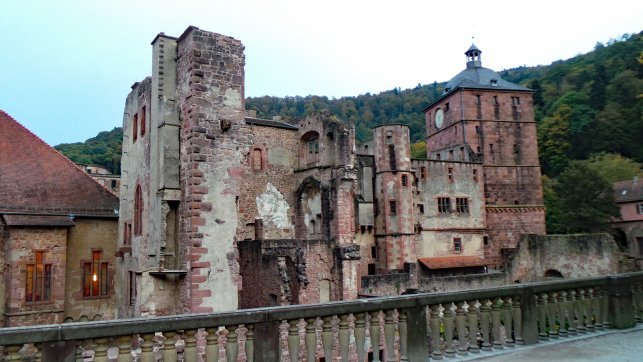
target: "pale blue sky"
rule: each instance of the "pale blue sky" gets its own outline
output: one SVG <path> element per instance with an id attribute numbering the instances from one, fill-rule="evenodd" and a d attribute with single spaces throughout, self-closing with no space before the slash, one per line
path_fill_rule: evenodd
<path id="1" fill-rule="evenodd" d="M 0 34 L 3 40 L 0 55 L 0 107 L 50 144 L 83 141 L 101 131 L 121 126 L 124 101 L 131 85 L 149 75 L 151 68 L 151 41 L 159 31 L 177 37 L 190 25 L 232 36 L 242 41 L 246 47 L 246 96 L 324 95 L 334 97 L 378 92 L 396 87 L 406 88 L 448 79 L 464 67 L 464 54 L 474 34 L 482 55 L 483 65 L 498 70 L 524 65 L 546 64 L 592 50 L 597 41 L 606 42 L 623 34 L 639 32 L 643 27 L 643 1 L 541 1 L 537 2 L 488 0 L 470 1 L 427 1 L 285 1 L 201 0 L 167 1 L 15 0 L 0 0 Z"/>

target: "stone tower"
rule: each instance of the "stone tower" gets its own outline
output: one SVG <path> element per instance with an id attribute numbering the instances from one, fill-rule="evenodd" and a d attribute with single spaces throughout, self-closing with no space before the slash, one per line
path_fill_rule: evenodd
<path id="1" fill-rule="evenodd" d="M 403 270 L 406 263 L 415 263 L 414 232 L 413 175 L 411 168 L 409 128 L 404 125 L 387 124 L 373 129 L 374 157 L 376 174 L 374 187 L 377 200 L 375 222 L 375 236 L 378 253 L 384 257 L 378 258 L 377 269 L 381 271 Z"/>
<path id="2" fill-rule="evenodd" d="M 427 156 L 431 159 L 456 159 L 471 162 L 481 162 L 483 166 L 484 194 L 486 214 L 485 258 L 497 263 L 501 260 L 502 250 L 514 248 L 521 234 L 545 234 L 544 210 L 541 179 L 533 105 L 533 90 L 504 80 L 493 70 L 482 67 L 481 51 L 473 44 L 466 52 L 466 68 L 454 77 L 446 84 L 443 95 L 424 110 L 427 130 Z"/>

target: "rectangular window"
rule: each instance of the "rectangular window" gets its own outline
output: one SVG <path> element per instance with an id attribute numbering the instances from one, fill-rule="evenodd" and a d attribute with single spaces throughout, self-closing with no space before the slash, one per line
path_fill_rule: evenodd
<path id="1" fill-rule="evenodd" d="M 129 275 L 129 304 L 130 306 L 134 306 L 136 302 L 137 291 L 136 282 L 136 273 L 130 270 Z"/>
<path id="2" fill-rule="evenodd" d="M 453 168 L 448 168 L 448 178 L 449 182 L 453 182 Z"/>
<path id="3" fill-rule="evenodd" d="M 401 178 L 401 183 L 403 187 L 406 187 L 408 183 L 408 180 L 407 175 L 402 175 Z"/>
<path id="4" fill-rule="evenodd" d="M 456 198 L 456 212 L 461 213 L 469 213 L 469 209 L 468 198 L 462 198 L 458 197 L 460 198 Z"/>
<path id="5" fill-rule="evenodd" d="M 368 275 L 375 275 L 375 265 L 374 263 L 370 263 L 369 265 L 368 263 L 368 271 L 367 269 Z"/>
<path id="6" fill-rule="evenodd" d="M 418 204 L 419 212 L 420 214 L 424 214 L 424 205 L 422 204 Z"/>
<path id="7" fill-rule="evenodd" d="M 375 246 L 371 246 L 371 258 L 376 259 L 377 257 L 377 247 Z"/>
<path id="8" fill-rule="evenodd" d="M 643 214 L 643 203 L 639 203 L 637 206 L 637 213 L 639 214 Z"/>
<path id="9" fill-rule="evenodd" d="M 421 167 L 420 170 L 421 178 L 422 180 L 426 179 L 426 167 Z"/>
<path id="10" fill-rule="evenodd" d="M 135 114 L 133 118 L 132 124 L 133 130 L 133 142 L 137 140 L 138 134 L 138 114 Z"/>
<path id="11" fill-rule="evenodd" d="M 141 111 L 140 130 L 141 137 L 145 135 L 146 129 L 146 108 L 147 107 L 143 106 Z"/>
<path id="12" fill-rule="evenodd" d="M 489 144 L 489 148 L 491 154 L 492 153 L 494 152 L 493 148 L 493 144 Z"/>
<path id="13" fill-rule="evenodd" d="M 107 296 L 109 287 L 108 270 L 109 263 L 101 260 L 102 256 L 102 251 L 93 250 L 92 253 L 92 258 L 91 262 L 85 262 L 83 265 L 83 297 L 98 297 Z"/>
<path id="14" fill-rule="evenodd" d="M 477 182 L 478 180 L 477 174 L 477 170 L 475 169 L 472 170 L 473 178 L 474 182 Z"/>
<path id="15" fill-rule="evenodd" d="M 453 247 L 454 253 L 456 253 L 458 254 L 462 252 L 462 243 L 461 238 L 454 238 L 453 241 Z"/>
<path id="16" fill-rule="evenodd" d="M 388 145 L 389 157 L 390 169 L 392 170 L 396 170 L 396 163 L 395 146 L 391 144 L 392 145 Z"/>
<path id="17" fill-rule="evenodd" d="M 396 215 L 397 210 L 396 209 L 396 201 L 390 201 L 389 204 L 390 215 Z"/>
<path id="18" fill-rule="evenodd" d="M 448 101 L 445 105 L 445 111 L 449 111 L 450 109 L 450 105 Z"/>
<path id="19" fill-rule="evenodd" d="M 37 302 L 50 300 L 51 294 L 52 265 L 45 263 L 44 251 L 34 251 L 34 262 L 26 265 L 26 273 L 25 298 L 26 302 Z"/>
<path id="20" fill-rule="evenodd" d="M 450 213 L 451 209 L 450 198 L 446 197 L 438 197 L 438 212 L 441 213 Z"/>
<path id="21" fill-rule="evenodd" d="M 481 97 L 480 95 L 476 95 L 476 104 L 481 104 Z"/>

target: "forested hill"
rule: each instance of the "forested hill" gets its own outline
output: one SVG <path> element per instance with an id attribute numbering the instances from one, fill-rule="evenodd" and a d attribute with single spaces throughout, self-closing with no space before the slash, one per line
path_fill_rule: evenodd
<path id="1" fill-rule="evenodd" d="M 121 127 L 117 127 L 110 131 L 105 131 L 101 132 L 95 137 L 88 139 L 84 142 L 60 144 L 54 147 L 74 162 L 80 164 L 93 164 L 103 166 L 115 174 L 120 174 L 121 147 L 123 135 Z"/>
<path id="2" fill-rule="evenodd" d="M 593 51 L 567 60 L 554 62 L 550 65 L 533 67 L 523 67 L 502 71 L 501 75 L 507 80 L 525 85 L 535 90 L 535 102 L 540 146 L 541 162 L 546 174 L 556 176 L 570 160 L 585 159 L 592 154 L 603 152 L 617 153 L 643 163 L 643 122 L 641 118 L 641 106 L 643 90 L 643 33 L 622 36 L 605 44 L 597 44 Z M 371 127 L 387 123 L 401 123 L 409 125 L 413 142 L 421 142 L 425 135 L 422 109 L 440 96 L 445 83 L 434 83 L 403 90 L 398 88 L 380 93 L 330 99 L 324 96 L 286 97 L 251 97 L 247 99 L 246 108 L 256 110 L 259 117 L 266 118 L 279 115 L 294 123 L 306 115 L 322 109 L 327 109 L 338 117 L 355 125 L 358 142 L 368 140 L 371 136 Z M 55 147 L 76 162 L 100 164 L 118 173 L 120 158 L 120 142 L 122 130 L 117 128 L 109 132 L 103 132 L 84 143 L 64 144 Z M 418 157 L 423 147 L 417 143 L 413 153 Z"/>

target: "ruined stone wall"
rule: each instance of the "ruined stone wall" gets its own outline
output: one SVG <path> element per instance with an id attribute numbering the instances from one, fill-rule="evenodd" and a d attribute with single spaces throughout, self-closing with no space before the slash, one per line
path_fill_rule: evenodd
<path id="1" fill-rule="evenodd" d="M 9 243 L 8 241 L 9 233 L 8 227 L 3 217 L 0 215 L 0 275 L 5 276 L 4 280 L 0 281 L 0 327 L 5 327 L 6 292 L 6 288 L 9 280 L 8 276 L 7 263 L 7 259 L 6 259 Z"/>
<path id="2" fill-rule="evenodd" d="M 65 282 L 67 238 L 67 228 L 27 227 L 10 227 L 6 246 L 7 254 L 7 269 L 4 277 L 7 282 L 5 321 L 7 327 L 43 324 L 62 323 L 65 299 Z M 31 302 L 26 302 L 26 290 L 27 264 L 34 263 L 35 259 L 34 251 L 44 251 L 44 264 L 52 264 L 51 296 L 49 301 Z"/>
<path id="3" fill-rule="evenodd" d="M 375 296 L 394 296 L 399 295 L 411 286 L 411 278 L 409 273 L 389 273 L 391 274 L 386 274 L 363 276 L 361 279 L 361 292 L 366 295 Z"/>
<path id="4" fill-rule="evenodd" d="M 239 292 L 241 308 L 247 308 L 277 305 L 302 304 L 318 303 L 321 301 L 342 300 L 341 288 L 342 282 L 336 269 L 335 257 L 329 241 L 319 240 L 248 240 L 239 242 L 240 267 L 243 280 L 243 287 Z"/>
<path id="5" fill-rule="evenodd" d="M 185 265 L 188 274 L 181 286 L 181 297 L 185 311 L 198 312 L 209 312 L 236 309 L 238 303 L 237 290 L 240 280 L 236 251 L 236 235 L 239 224 L 237 212 L 246 159 L 252 143 L 251 134 L 244 120 L 244 48 L 241 42 L 230 37 L 204 31 L 190 26 L 178 40 L 177 55 L 177 98 L 182 125 L 181 130 L 181 171 L 180 178 L 183 193 L 180 206 L 181 228 L 181 265 Z"/>
<path id="6" fill-rule="evenodd" d="M 515 248 L 519 240 L 523 235 L 530 234 L 545 235 L 545 211 L 544 207 L 498 207 L 488 206 L 486 220 L 487 226 L 488 242 L 485 246 L 485 258 L 498 265 L 502 258 L 502 249 L 510 249 Z"/>
<path id="7" fill-rule="evenodd" d="M 297 152 L 298 142 L 296 130 L 256 125 L 252 125 L 253 143 L 247 157 L 245 175 L 241 188 L 241 193 L 239 201 L 239 227 L 237 233 L 239 240 L 255 239 L 255 219 L 261 219 L 265 239 L 293 239 L 295 233 L 294 226 L 295 200 L 299 177 L 292 172 L 297 165 Z"/>
<path id="8" fill-rule="evenodd" d="M 115 273 L 116 269 L 115 254 L 118 248 L 116 242 L 117 236 L 118 221 L 114 219 L 90 219 L 76 218 L 74 227 L 69 230 L 66 259 L 65 304 L 64 318 L 79 322 L 83 316 L 89 320 L 116 319 L 116 305 L 115 295 L 117 287 L 115 283 Z M 108 274 L 108 295 L 104 297 L 83 297 L 83 263 L 91 261 L 92 251 L 100 250 L 102 254 L 102 261 L 109 261 Z"/>
<path id="9" fill-rule="evenodd" d="M 475 274 L 451 276 L 430 278 L 418 278 L 418 287 L 421 291 L 436 292 L 452 291 L 474 289 L 483 289 L 505 285 L 507 284 L 507 279 L 505 273 L 495 272 L 496 273 L 480 274 Z"/>
<path id="10" fill-rule="evenodd" d="M 520 239 L 516 250 L 505 265 L 506 271 L 512 281 L 525 283 L 544 279 L 548 271 L 555 271 L 567 279 L 600 276 L 618 273 L 621 254 L 616 244 L 611 236 L 607 234 L 579 234 L 575 235 L 549 235 L 545 236 L 527 235 Z"/>

